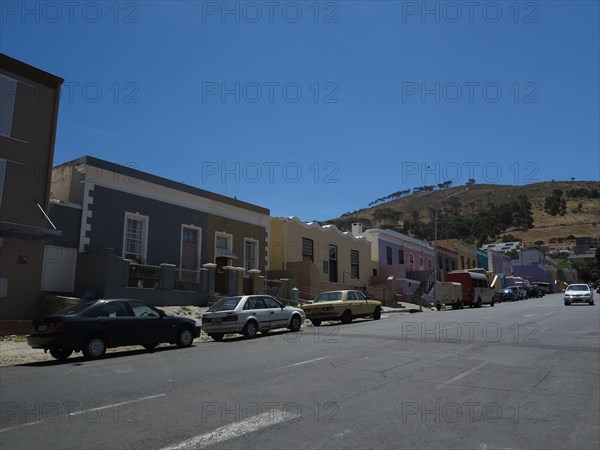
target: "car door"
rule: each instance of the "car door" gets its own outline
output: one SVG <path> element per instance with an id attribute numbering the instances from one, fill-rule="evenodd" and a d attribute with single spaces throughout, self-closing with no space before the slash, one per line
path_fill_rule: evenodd
<path id="1" fill-rule="evenodd" d="M 271 297 L 265 296 L 263 299 L 268 310 L 269 310 L 271 321 L 270 328 L 283 328 L 287 327 L 290 318 L 288 311 L 284 309 L 280 303 Z"/>
<path id="2" fill-rule="evenodd" d="M 259 330 L 267 330 L 271 328 L 271 311 L 267 308 L 262 296 L 258 296 L 256 297 L 249 297 L 246 302 L 243 309 L 250 316 L 256 319 L 259 325 Z"/>
<path id="3" fill-rule="evenodd" d="M 97 319 L 100 323 L 100 326 L 107 336 L 109 341 L 109 345 L 114 347 L 134 344 L 137 338 L 137 330 L 134 317 L 124 301 L 112 301 L 106 303 L 103 307 L 98 310 L 98 315 Z"/>
<path id="4" fill-rule="evenodd" d="M 174 341 L 175 336 L 175 327 L 169 317 L 162 315 L 159 310 L 143 302 L 131 299 L 128 303 L 132 310 L 138 334 L 137 339 L 137 344 L 149 344 Z"/>
<path id="5" fill-rule="evenodd" d="M 369 304 L 368 300 L 364 294 L 362 292 L 358 291 L 354 291 L 355 296 L 356 296 L 358 307 L 360 311 L 360 314 L 367 315 L 371 315 L 374 311 L 374 306 Z"/>

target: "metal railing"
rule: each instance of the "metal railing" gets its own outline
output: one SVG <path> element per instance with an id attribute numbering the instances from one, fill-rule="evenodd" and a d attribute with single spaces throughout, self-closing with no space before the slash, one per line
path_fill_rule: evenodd
<path id="1" fill-rule="evenodd" d="M 268 279 L 264 279 L 264 293 L 268 295 L 276 296 L 276 297 L 280 295 L 281 287 L 282 282 L 280 280 Z"/>
<path id="2" fill-rule="evenodd" d="M 176 269 L 175 274 L 175 289 L 183 291 L 200 291 L 200 272 L 197 270 L 180 269 Z"/>
<path id="3" fill-rule="evenodd" d="M 160 267 L 156 266 L 144 265 L 132 263 L 129 268 L 128 287 L 137 288 L 158 289 L 160 282 Z"/>

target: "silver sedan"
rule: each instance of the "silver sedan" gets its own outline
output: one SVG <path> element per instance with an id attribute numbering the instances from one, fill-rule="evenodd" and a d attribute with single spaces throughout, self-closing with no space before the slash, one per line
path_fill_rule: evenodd
<path id="1" fill-rule="evenodd" d="M 225 334 L 237 333 L 242 334 L 247 338 L 254 338 L 258 332 L 266 333 L 272 329 L 286 328 L 292 331 L 299 331 L 306 317 L 302 309 L 284 305 L 274 298 L 266 295 L 249 295 L 223 298 L 204 313 L 202 319 L 203 331 L 217 341 L 222 340 Z"/>

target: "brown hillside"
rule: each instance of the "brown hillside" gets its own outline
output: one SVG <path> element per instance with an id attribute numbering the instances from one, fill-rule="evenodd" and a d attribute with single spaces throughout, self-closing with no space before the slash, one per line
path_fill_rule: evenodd
<path id="1" fill-rule="evenodd" d="M 498 205 L 516 200 L 521 195 L 527 196 L 530 203 L 534 222 L 534 228 L 527 230 L 508 229 L 498 239 L 507 234 L 511 234 L 530 247 L 540 240 L 554 248 L 564 245 L 571 245 L 575 242 L 567 237 L 600 236 L 600 198 L 571 198 L 566 195 L 568 190 L 580 188 L 600 190 L 600 182 L 585 182 L 581 181 L 557 182 L 552 181 L 519 186 L 480 184 L 471 184 L 465 192 L 465 186 L 460 186 L 414 194 L 366 209 L 356 211 L 328 221 L 335 224 L 343 230 L 350 230 L 351 222 L 363 222 L 365 226 L 401 228 L 404 221 L 411 218 L 417 212 L 421 221 L 426 222 L 432 220 L 432 211 L 434 207 L 462 215 L 475 214 L 491 205 Z M 566 214 L 553 216 L 544 210 L 544 201 L 555 189 L 560 189 L 566 201 Z M 398 214 L 398 221 L 394 224 L 375 218 L 376 212 L 387 208 Z M 563 243 L 551 243 L 551 240 L 564 239 Z"/>

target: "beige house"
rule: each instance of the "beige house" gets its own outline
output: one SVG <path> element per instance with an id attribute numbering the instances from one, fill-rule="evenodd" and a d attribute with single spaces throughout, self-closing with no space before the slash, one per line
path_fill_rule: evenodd
<path id="1" fill-rule="evenodd" d="M 269 247 L 269 278 L 290 278 L 295 286 L 299 289 L 301 298 L 308 299 L 323 291 L 337 289 L 365 288 L 369 285 L 371 277 L 377 273 L 377 262 L 371 259 L 371 244 L 365 237 L 354 237 L 352 233 L 340 231 L 335 225 L 322 226 L 316 222 L 306 223 L 295 217 L 274 218 L 270 224 Z"/>

